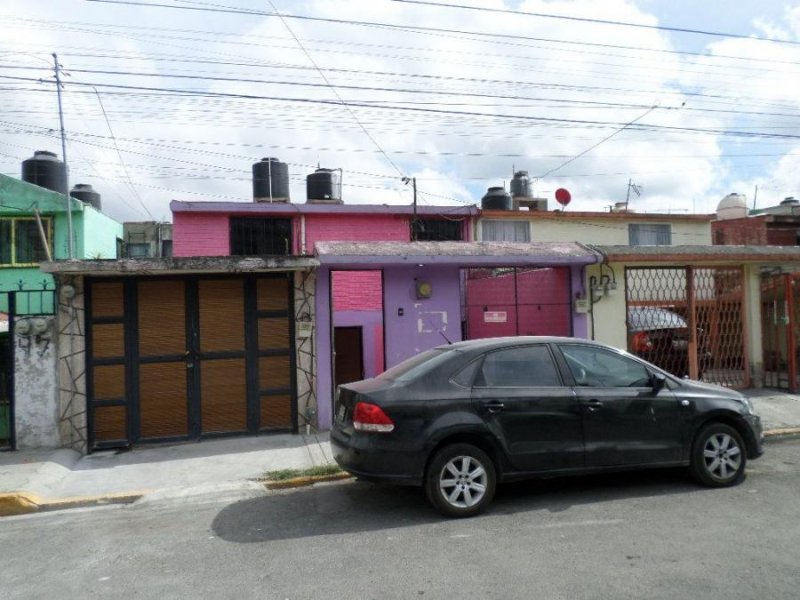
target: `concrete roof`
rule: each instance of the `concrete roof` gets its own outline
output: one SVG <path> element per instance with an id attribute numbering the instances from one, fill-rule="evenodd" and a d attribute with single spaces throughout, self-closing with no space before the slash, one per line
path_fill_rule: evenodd
<path id="1" fill-rule="evenodd" d="M 721 262 L 748 263 L 789 262 L 800 261 L 800 246 L 769 246 L 755 245 L 747 246 L 723 245 L 644 246 L 599 245 L 590 247 L 606 255 L 609 261 L 622 262 L 655 262 L 659 263 L 672 262 Z"/>
<path id="2" fill-rule="evenodd" d="M 366 265 L 397 265 L 417 263 L 469 266 L 524 265 L 544 264 L 548 265 L 593 264 L 601 260 L 601 255 L 576 242 L 549 242 L 527 243 L 503 242 L 318 242 L 314 245 L 321 265 L 347 265 L 351 266 Z"/>
<path id="3" fill-rule="evenodd" d="M 275 202 L 271 203 L 259 202 L 199 202 L 171 201 L 170 208 L 173 213 L 190 212 L 202 213 L 257 214 L 395 214 L 412 215 L 414 211 L 413 206 L 409 205 L 337 204 L 318 204 Z M 451 216 L 466 216 L 479 214 L 477 206 L 417 206 L 417 214 L 424 216 L 444 215 Z"/>
<path id="4" fill-rule="evenodd" d="M 318 267 L 320 263 L 315 258 L 303 256 L 227 256 L 223 257 L 186 257 L 98 260 L 71 260 L 44 262 L 40 265 L 41 270 L 48 273 L 66 275 L 121 276 L 171 275 L 178 274 L 224 274 L 297 270 Z"/>
<path id="5" fill-rule="evenodd" d="M 577 221 L 609 221 L 613 222 L 628 221 L 673 222 L 687 222 L 706 223 L 710 222 L 715 218 L 715 214 L 685 214 L 663 213 L 616 212 L 602 211 L 574 211 L 558 210 L 540 211 L 483 209 L 480 216 L 485 219 L 506 219 L 511 218 L 562 221 L 570 222 Z"/>

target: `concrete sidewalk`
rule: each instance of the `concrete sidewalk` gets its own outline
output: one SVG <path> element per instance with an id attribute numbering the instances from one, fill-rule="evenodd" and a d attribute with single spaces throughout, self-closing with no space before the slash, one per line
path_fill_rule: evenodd
<path id="1" fill-rule="evenodd" d="M 130 451 L 104 451 L 85 456 L 67 449 L 0 453 L 0 516 L 94 504 L 129 503 L 143 498 L 152 499 L 176 498 L 214 492 L 263 491 L 263 485 L 257 481 L 267 472 L 285 469 L 304 469 L 333 463 L 326 433 L 307 436 L 286 434 L 242 438 L 231 438 L 191 443 L 156 446 L 142 446 Z M 768 436 L 800 433 L 800 396 L 762 389 L 745 390 L 760 415 Z"/>

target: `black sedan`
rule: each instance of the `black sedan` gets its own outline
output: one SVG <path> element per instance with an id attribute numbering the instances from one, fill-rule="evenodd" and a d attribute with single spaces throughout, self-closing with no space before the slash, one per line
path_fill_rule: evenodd
<path id="1" fill-rule="evenodd" d="M 431 503 L 446 516 L 465 517 L 480 513 L 491 502 L 498 482 L 538 477 L 685 465 L 700 483 L 714 487 L 731 486 L 743 478 L 746 461 L 762 455 L 762 433 L 760 420 L 745 397 L 736 391 L 675 377 L 632 355 L 598 343 L 570 338 L 518 337 L 466 341 L 432 349 L 408 360 L 371 379 L 339 386 L 336 394 L 334 423 L 330 437 L 335 459 L 342 468 L 360 478 L 423 486 Z"/>

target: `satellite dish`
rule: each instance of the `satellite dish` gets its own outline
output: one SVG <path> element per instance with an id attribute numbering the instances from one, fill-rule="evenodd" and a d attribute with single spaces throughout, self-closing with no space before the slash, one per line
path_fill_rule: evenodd
<path id="1" fill-rule="evenodd" d="M 565 206 L 569 204 L 571 200 L 571 194 L 566 188 L 560 188 L 555 191 L 555 197 L 557 202 L 563 206 Z"/>

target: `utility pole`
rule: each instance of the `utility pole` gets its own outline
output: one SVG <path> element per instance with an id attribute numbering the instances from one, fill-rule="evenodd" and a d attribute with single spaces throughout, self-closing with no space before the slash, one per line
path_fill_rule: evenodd
<path id="1" fill-rule="evenodd" d="M 417 241 L 417 196 L 416 177 L 412 178 L 413 194 L 413 216 L 412 227 L 413 237 L 412 241 Z"/>
<path id="2" fill-rule="evenodd" d="M 62 103 L 61 90 L 62 86 L 60 76 L 60 67 L 56 53 L 53 53 L 55 78 L 56 82 L 60 127 L 62 152 L 62 158 L 64 162 L 65 168 L 66 179 L 65 183 L 66 187 L 65 193 L 68 230 L 68 258 L 71 259 L 75 258 L 71 199 L 69 193 L 69 170 L 66 151 L 65 132 Z"/>

